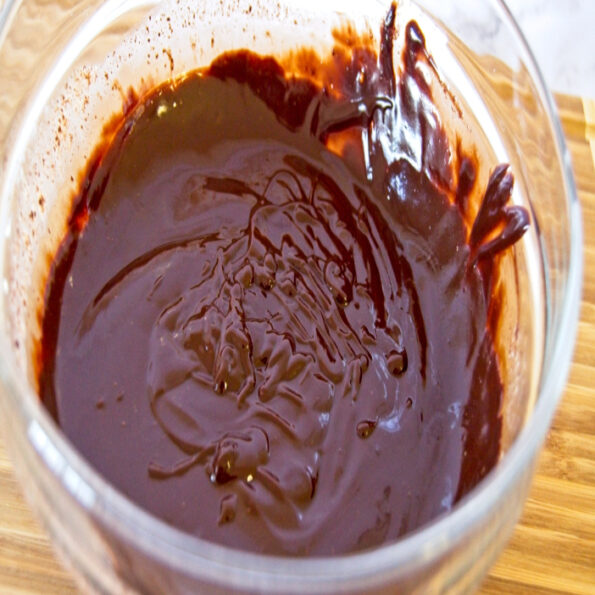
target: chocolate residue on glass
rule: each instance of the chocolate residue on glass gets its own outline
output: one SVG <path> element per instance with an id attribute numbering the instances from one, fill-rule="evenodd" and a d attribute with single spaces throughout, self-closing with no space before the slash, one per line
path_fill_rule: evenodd
<path id="1" fill-rule="evenodd" d="M 507 205 L 514 181 L 507 165 L 495 167 L 474 225 L 468 230 L 462 212 L 477 176 L 472 160 L 451 147 L 419 65 L 434 69 L 417 23 L 408 23 L 399 77 L 393 64 L 394 5 L 383 24 L 379 54 L 369 47 L 338 47 L 325 64 L 326 84 L 286 73 L 275 59 L 241 51 L 222 55 L 208 68 L 158 86 L 125 115 L 111 145 L 102 148 L 88 168 L 65 237 L 51 269 L 47 288 L 39 380 L 42 399 L 66 434 L 96 469 L 132 500 L 173 525 L 212 541 L 255 551 L 301 555 L 324 555 L 358 550 L 402 536 L 449 509 L 485 476 L 499 458 L 502 386 L 488 320 L 494 257 L 521 237 L 529 222 L 524 209 Z"/>

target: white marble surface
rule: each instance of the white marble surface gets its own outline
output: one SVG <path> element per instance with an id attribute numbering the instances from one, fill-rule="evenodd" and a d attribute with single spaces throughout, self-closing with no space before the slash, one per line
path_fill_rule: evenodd
<path id="1" fill-rule="evenodd" d="M 531 47 L 544 76 L 551 90 L 568 94 L 586 96 L 595 99 L 595 0 L 504 0 L 519 24 Z"/>

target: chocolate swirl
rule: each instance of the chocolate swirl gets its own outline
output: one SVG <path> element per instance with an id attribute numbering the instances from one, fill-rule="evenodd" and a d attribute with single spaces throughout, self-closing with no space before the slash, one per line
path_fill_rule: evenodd
<path id="1" fill-rule="evenodd" d="M 174 525 L 220 543 L 270 553 L 327 554 L 364 548 L 398 537 L 447 510 L 494 466 L 499 454 L 501 383 L 487 319 L 494 256 L 520 238 L 529 223 L 524 209 L 507 206 L 513 179 L 506 165 L 495 168 L 474 224 L 468 230 L 461 212 L 477 179 L 472 160 L 451 149 L 423 73 L 435 69 L 417 24 L 407 25 L 401 77 L 393 66 L 394 6 L 383 24 L 379 57 L 368 47 L 339 48 L 328 64 L 327 83 L 287 74 L 275 60 L 244 51 L 223 55 L 207 69 L 158 87 L 127 113 L 114 140 L 97 153 L 77 197 L 70 228 L 51 270 L 44 321 L 40 383 L 42 398 L 73 442 L 106 477 L 131 498 Z"/>

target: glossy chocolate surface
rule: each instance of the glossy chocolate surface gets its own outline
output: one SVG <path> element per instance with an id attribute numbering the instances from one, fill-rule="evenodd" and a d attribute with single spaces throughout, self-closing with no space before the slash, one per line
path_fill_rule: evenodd
<path id="1" fill-rule="evenodd" d="M 326 63 L 326 82 L 288 75 L 275 60 L 244 51 L 222 55 L 208 68 L 155 88 L 126 112 L 111 143 L 97 151 L 85 174 L 67 234 L 53 264 L 48 283 L 41 350 L 40 394 L 67 436 L 100 473 L 135 502 L 171 524 L 209 540 L 239 548 L 278 554 L 321 555 L 354 551 L 397 538 L 446 511 L 491 469 L 499 457 L 502 386 L 488 321 L 493 257 L 520 237 L 529 223 L 524 209 L 507 206 L 513 179 L 506 165 L 496 167 L 489 181 L 477 180 L 472 160 L 454 156 L 420 67 L 434 68 L 417 25 L 409 22 L 401 68 L 393 67 L 394 6 L 383 24 L 380 53 L 365 47 L 340 48 Z M 472 187 L 488 183 L 476 221 L 468 230 L 461 211 Z"/>

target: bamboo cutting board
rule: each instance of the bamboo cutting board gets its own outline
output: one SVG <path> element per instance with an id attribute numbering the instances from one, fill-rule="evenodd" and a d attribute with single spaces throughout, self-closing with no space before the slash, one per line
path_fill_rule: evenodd
<path id="1" fill-rule="evenodd" d="M 481 594 L 550 594 L 554 593 L 595 594 L 595 167 L 595 102 L 569 97 L 557 97 L 559 112 L 572 158 L 576 181 L 583 212 L 585 242 L 583 299 L 576 348 L 567 388 L 542 453 L 533 486 L 522 518 L 509 544 L 483 584 Z M 20 492 L 0 436 L 0 593 L 27 593 L 60 594 L 77 593 L 73 580 L 57 561 L 46 536 L 34 519 Z"/>

